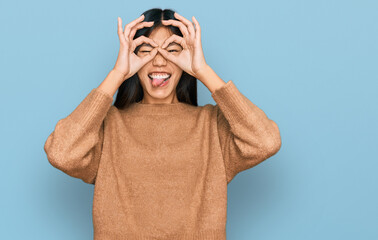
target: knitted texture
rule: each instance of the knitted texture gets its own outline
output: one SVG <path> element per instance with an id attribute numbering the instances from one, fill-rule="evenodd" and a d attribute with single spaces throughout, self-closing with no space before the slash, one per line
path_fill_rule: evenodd
<path id="1" fill-rule="evenodd" d="M 94 185 L 93 212 L 94 240 L 113 239 L 186 239 L 219 240 L 226 239 L 227 185 L 239 172 L 253 167 L 278 152 L 281 146 L 281 140 L 277 125 L 265 115 L 265 113 L 244 96 L 231 80 L 211 94 L 217 105 L 195 106 L 181 102 L 170 104 L 148 104 L 134 103 L 125 109 L 119 109 L 112 105 L 113 97 L 97 88 L 93 89 L 73 111 L 70 115 L 58 121 L 53 132 L 47 138 L 44 149 L 51 165 L 69 175 Z"/>

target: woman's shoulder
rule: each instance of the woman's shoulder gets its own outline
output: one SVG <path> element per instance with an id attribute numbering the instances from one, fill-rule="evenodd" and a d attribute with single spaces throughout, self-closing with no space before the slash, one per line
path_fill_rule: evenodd
<path id="1" fill-rule="evenodd" d="M 218 106 L 213 104 L 208 103 L 206 104 L 198 107 L 197 110 L 200 115 L 205 115 L 208 117 L 206 118 L 215 119 L 217 118 L 218 110 Z"/>
<path id="2" fill-rule="evenodd" d="M 216 112 L 217 110 L 217 105 L 212 105 L 214 104 L 206 103 L 208 104 L 198 106 L 190 105 L 188 103 L 188 109 L 190 109 L 194 111 L 195 112 L 204 112 L 209 113 Z"/>
<path id="3" fill-rule="evenodd" d="M 216 114 L 219 109 L 219 107 L 216 103 L 215 105 L 213 104 L 207 103 L 209 104 L 205 104 L 203 107 L 205 111 L 209 111 L 210 113 L 214 113 Z"/>
<path id="4" fill-rule="evenodd" d="M 120 116 L 121 112 L 120 114 L 121 110 L 116 107 L 117 106 L 111 105 L 106 115 L 105 120 L 110 121 L 108 120 L 113 119 L 115 118 L 113 117 Z"/>

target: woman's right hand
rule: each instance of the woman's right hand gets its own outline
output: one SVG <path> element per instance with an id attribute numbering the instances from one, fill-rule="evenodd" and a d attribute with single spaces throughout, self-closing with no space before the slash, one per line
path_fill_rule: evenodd
<path id="1" fill-rule="evenodd" d="M 152 45 L 154 47 L 158 46 L 153 40 L 144 36 L 143 35 L 134 40 L 133 39 L 137 30 L 146 27 L 151 27 L 154 23 L 153 21 L 147 22 L 142 22 L 144 18 L 144 15 L 141 15 L 140 17 L 134 20 L 125 26 L 125 31 L 122 30 L 122 21 L 120 17 L 118 17 L 118 34 L 120 42 L 120 47 L 118 55 L 117 60 L 113 69 L 123 74 L 124 78 L 122 82 L 127 79 L 134 75 L 135 73 L 155 56 L 157 52 L 158 52 L 156 47 L 148 54 L 142 57 L 139 56 L 134 53 L 135 48 L 143 43 L 147 43 Z"/>

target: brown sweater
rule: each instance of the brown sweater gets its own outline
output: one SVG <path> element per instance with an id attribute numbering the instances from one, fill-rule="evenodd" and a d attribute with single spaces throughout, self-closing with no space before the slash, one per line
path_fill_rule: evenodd
<path id="1" fill-rule="evenodd" d="M 276 153 L 280 149 L 281 141 L 277 125 L 265 115 L 265 113 L 239 92 L 234 83 L 230 80 L 211 95 L 217 104 L 196 107 L 182 102 L 170 104 L 148 104 L 134 103 L 128 109 L 120 110 L 112 105 L 113 97 L 97 88 L 91 91 L 69 116 L 58 121 L 54 131 L 48 136 L 44 149 L 51 165 L 69 175 L 95 185 L 94 189 L 93 210 L 94 240 L 143 239 L 185 239 L 221 240 L 226 238 L 227 185 L 237 173 L 255 166 Z"/>

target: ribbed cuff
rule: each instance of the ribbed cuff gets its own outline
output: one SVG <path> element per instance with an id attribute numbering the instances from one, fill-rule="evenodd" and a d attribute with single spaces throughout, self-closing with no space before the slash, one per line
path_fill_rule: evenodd
<path id="1" fill-rule="evenodd" d="M 246 117 L 251 110 L 251 106 L 249 106 L 248 101 L 249 101 L 237 88 L 233 82 L 230 80 L 224 85 L 215 91 L 211 95 L 212 97 L 219 107 L 223 114 L 229 122 L 230 124 L 237 123 L 242 118 Z"/>
<path id="2" fill-rule="evenodd" d="M 94 88 L 84 99 L 68 117 L 75 122 L 84 127 L 93 126 L 100 126 L 106 115 L 113 101 L 113 97 L 97 88 Z"/>
<path id="3" fill-rule="evenodd" d="M 226 240 L 226 229 L 216 229 L 200 230 L 196 232 L 184 232 L 175 234 L 171 234 L 168 236 L 163 237 L 163 236 L 158 237 L 157 234 L 153 233 L 146 232 L 136 233 L 129 232 L 123 233 L 122 232 L 110 229 L 100 229 L 100 227 L 94 228 L 94 240 L 101 240 L 105 239 L 118 240 L 130 239 L 135 240 L 139 240 L 162 239 L 169 239 L 192 240 Z"/>

